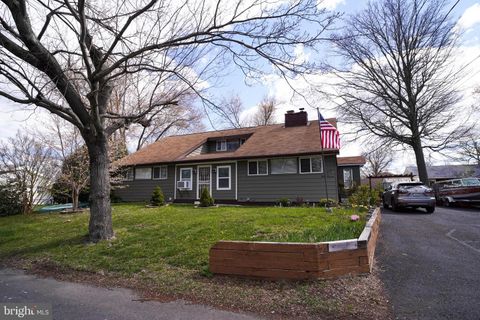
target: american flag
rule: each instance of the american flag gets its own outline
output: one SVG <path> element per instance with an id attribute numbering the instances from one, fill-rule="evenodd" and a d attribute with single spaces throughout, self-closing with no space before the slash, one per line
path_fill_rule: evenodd
<path id="1" fill-rule="evenodd" d="M 318 118 L 320 130 L 322 148 L 327 149 L 340 149 L 340 135 L 337 129 L 327 121 L 323 117 L 318 109 L 317 110 L 318 114 Z"/>

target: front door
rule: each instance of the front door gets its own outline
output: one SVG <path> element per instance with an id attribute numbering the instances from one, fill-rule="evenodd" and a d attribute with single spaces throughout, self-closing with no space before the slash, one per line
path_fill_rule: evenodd
<path id="1" fill-rule="evenodd" d="M 207 188 L 211 194 L 211 166 L 200 166 L 198 167 L 197 188 L 197 197 L 200 198 L 201 193 L 204 188 Z"/>

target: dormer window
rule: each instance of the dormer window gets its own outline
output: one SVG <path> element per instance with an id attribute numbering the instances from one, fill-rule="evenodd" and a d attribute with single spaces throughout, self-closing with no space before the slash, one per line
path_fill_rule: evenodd
<path id="1" fill-rule="evenodd" d="M 226 151 L 227 149 L 227 144 L 226 140 L 219 140 L 217 141 L 216 142 L 216 151 Z"/>
<path id="2" fill-rule="evenodd" d="M 227 141 L 227 151 L 233 151 L 239 148 L 240 144 L 240 140 L 238 139 L 234 139 L 236 140 L 231 140 Z"/>
<path id="3" fill-rule="evenodd" d="M 221 137 L 213 137 L 208 139 L 206 145 L 206 150 L 201 153 L 210 152 L 234 152 L 242 146 L 246 141 L 250 135 L 242 134 L 244 135 L 236 135 Z"/>

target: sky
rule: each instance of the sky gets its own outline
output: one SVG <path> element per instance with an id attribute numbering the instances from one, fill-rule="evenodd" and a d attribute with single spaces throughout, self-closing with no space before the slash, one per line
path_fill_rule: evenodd
<path id="1" fill-rule="evenodd" d="M 464 38 L 464 44 L 468 46 L 473 46 L 480 47 L 480 1 L 468 0 L 461 0 L 454 11 L 454 17 L 459 18 L 459 22 L 466 31 Z M 245 106 L 249 107 L 253 107 L 261 100 L 264 95 L 269 94 L 275 96 L 281 94 L 278 87 L 275 87 L 276 83 L 267 83 L 250 86 L 245 85 L 243 74 L 237 73 L 230 76 L 228 81 L 231 85 L 226 85 L 224 89 L 225 93 L 236 92 L 241 96 Z M 345 15 L 353 14 L 358 11 L 363 9 L 367 2 L 366 0 L 323 0 L 323 6 L 329 10 L 333 10 L 344 14 Z M 335 116 L 332 114 L 326 113 L 330 116 Z"/>
<path id="2" fill-rule="evenodd" d="M 327 101 L 315 97 L 314 101 L 306 101 L 301 97 L 294 95 L 292 88 L 283 80 L 275 76 L 267 77 L 260 83 L 253 84 L 244 77 L 243 73 L 239 71 L 231 74 L 222 81 L 223 86 L 217 89 L 219 95 L 239 94 L 246 110 L 242 117 L 247 117 L 253 113 L 256 107 L 263 97 L 267 95 L 276 98 L 281 104 L 277 113 L 277 122 L 283 122 L 283 116 L 286 110 L 304 108 L 309 114 L 309 119 L 317 119 L 315 108 L 319 107 L 324 117 L 336 117 L 335 109 L 331 107 Z M 466 0 L 461 0 L 453 12 L 454 17 L 459 19 L 458 26 L 464 31 L 458 54 L 458 60 L 467 63 L 480 55 L 480 1 Z M 17 130 L 24 127 L 41 127 L 48 117 L 45 113 L 27 110 L 0 97 L 0 140 L 15 135 Z M 367 0 L 325 0 L 320 4 L 327 9 L 340 12 L 346 15 L 353 14 L 366 6 Z M 465 106 L 473 103 L 471 94 L 474 87 L 480 86 L 480 58 L 469 71 L 463 87 L 464 101 Z M 410 151 L 397 152 L 393 167 L 393 171 L 402 172 L 406 166 L 414 164 L 414 158 Z M 361 141 L 349 142 L 344 141 L 340 154 L 342 156 L 359 155 L 365 147 Z M 326 89 L 332 85 L 332 76 L 325 74 L 312 81 Z M 446 160 L 436 155 L 430 155 L 428 160 L 435 164 L 443 164 Z M 296 88 L 305 89 L 311 85 L 301 80 L 290 83 Z M 299 58 L 306 59 L 312 58 L 300 48 L 296 48 Z M 351 130 L 340 123 L 339 127 L 340 133 L 344 136 Z M 216 127 L 222 127 L 217 122 Z"/>
<path id="3" fill-rule="evenodd" d="M 314 101 L 305 102 L 301 97 L 296 96 L 288 84 L 283 80 L 273 77 L 266 79 L 264 83 L 253 86 L 246 86 L 241 75 L 233 75 L 230 79 L 232 85 L 225 88 L 225 92 L 235 92 L 239 94 L 247 110 L 244 114 L 245 118 L 253 113 L 259 101 L 266 95 L 273 96 L 283 104 L 277 114 L 277 121 L 282 122 L 286 110 L 304 108 L 309 114 L 309 119 L 317 119 L 315 107 L 318 107 L 325 118 L 333 118 L 337 116 L 336 111 L 327 100 L 321 100 L 316 97 Z M 458 26 L 464 31 L 460 43 L 461 47 L 458 48 L 458 61 L 462 64 L 469 64 L 470 66 L 463 84 L 463 99 L 462 103 L 468 106 L 474 103 L 472 96 L 473 89 L 480 86 L 480 1 L 466 0 L 461 0 L 453 12 L 453 17 L 458 19 Z M 326 0 L 322 2 L 326 9 L 338 11 L 346 15 L 353 14 L 364 8 L 367 2 L 366 0 Z M 348 128 L 340 122 L 339 130 L 343 138 L 340 156 L 353 156 L 361 154 L 362 150 L 369 148 L 360 140 L 350 142 L 346 137 L 348 132 L 353 129 Z M 401 174 L 407 166 L 415 164 L 413 152 L 406 149 L 395 153 L 395 158 L 391 170 Z M 332 85 L 333 77 L 327 73 L 318 78 L 318 84 L 325 90 Z M 440 165 L 449 161 L 439 154 L 427 154 L 427 162 Z M 293 82 L 294 87 L 301 89 L 309 85 L 302 81 Z"/>

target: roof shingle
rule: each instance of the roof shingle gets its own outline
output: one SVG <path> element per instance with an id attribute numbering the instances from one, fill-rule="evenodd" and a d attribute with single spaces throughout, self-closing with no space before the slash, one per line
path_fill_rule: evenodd
<path id="1" fill-rule="evenodd" d="M 352 156 L 350 157 L 337 157 L 337 163 L 339 166 L 344 165 L 342 166 L 353 165 L 359 165 L 361 166 L 366 164 L 366 160 L 365 157 L 361 156 Z"/>
<path id="2" fill-rule="evenodd" d="M 119 160 L 117 164 L 125 166 L 160 163 L 185 162 L 230 159 L 238 159 L 271 156 L 280 156 L 310 154 L 316 154 L 321 152 L 318 126 L 316 121 L 310 121 L 306 126 L 286 127 L 282 124 L 216 131 L 166 137 L 146 147 Z M 214 152 L 187 156 L 191 152 L 199 147 L 210 138 L 219 138 L 247 134 L 251 134 L 244 144 L 234 151 L 230 152 Z M 324 152 L 331 153 L 338 153 L 338 149 L 325 149 Z M 336 126 L 336 119 L 327 119 L 332 125 Z"/>

